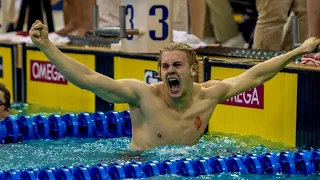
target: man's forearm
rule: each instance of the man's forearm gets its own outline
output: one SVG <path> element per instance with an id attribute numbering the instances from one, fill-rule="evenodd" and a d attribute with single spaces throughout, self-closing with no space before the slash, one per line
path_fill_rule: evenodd
<path id="1" fill-rule="evenodd" d="M 305 53 L 303 49 L 299 47 L 291 51 L 286 53 L 279 56 L 274 57 L 262 63 L 258 64 L 253 67 L 249 69 L 247 73 L 249 73 L 254 79 L 258 79 L 260 83 L 265 83 L 263 82 L 267 81 L 273 77 L 282 69 L 294 59 L 299 56 Z"/>
<path id="2" fill-rule="evenodd" d="M 81 88 L 82 88 L 86 89 L 86 85 L 88 84 L 85 77 L 86 77 L 94 72 L 86 66 L 70 57 L 69 57 L 61 52 L 58 48 L 49 41 L 45 47 L 39 47 L 40 49 L 54 65 L 65 78 L 73 84 Z"/>

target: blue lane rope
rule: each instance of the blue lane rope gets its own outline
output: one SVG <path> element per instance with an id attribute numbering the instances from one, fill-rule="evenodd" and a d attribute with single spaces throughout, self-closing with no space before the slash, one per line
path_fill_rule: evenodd
<path id="1" fill-rule="evenodd" d="M 218 156 L 209 158 L 207 157 L 201 157 L 197 159 L 166 160 L 162 162 L 155 161 L 141 162 L 114 163 L 109 165 L 105 164 L 99 164 L 91 166 L 81 165 L 74 167 L 66 167 L 44 168 L 40 170 L 36 169 L 18 170 L 0 171 L 0 180 L 9 179 L 25 179 L 36 180 L 37 178 L 42 179 L 114 179 L 137 178 L 145 178 L 169 174 L 174 174 L 186 177 L 195 177 L 203 175 L 216 174 L 223 172 L 228 173 L 239 172 L 243 174 L 272 174 L 281 173 L 309 175 L 315 173 L 320 173 L 320 150 L 313 150 L 311 151 L 298 151 L 293 153 L 283 152 L 276 155 L 270 155 L 266 153 L 259 156 L 250 154 L 242 158 L 235 156 L 224 158 Z"/>
<path id="2" fill-rule="evenodd" d="M 192 159 L 186 158 L 179 160 L 166 160 L 162 162 L 155 161 L 141 162 L 114 163 L 109 165 L 105 164 L 98 164 L 90 167 L 85 165 L 80 165 L 76 167 L 58 167 L 38 169 L 14 170 L 0 171 L 0 180 L 9 179 L 28 179 L 32 180 L 41 179 L 113 179 L 136 178 L 144 178 L 169 174 L 174 174 L 189 177 L 195 177 L 203 175 L 225 173 L 239 172 L 243 174 L 275 174 L 279 173 L 309 175 L 315 173 L 320 173 L 320 149 L 316 149 L 311 151 L 301 150 L 294 152 L 284 151 L 278 154 L 272 153 L 266 153 L 261 155 L 249 154 L 245 156 L 239 155 L 234 155 L 227 157 L 222 156 L 208 157 L 201 157 L 198 159 Z M 103 138 L 110 138 L 127 137 L 132 135 L 130 113 L 129 111 L 118 112 L 110 111 L 108 112 L 102 112 L 58 115 L 54 114 L 47 117 L 42 115 L 16 117 L 12 116 L 7 117 L 0 125 L 0 143 L 14 143 L 37 139 L 57 139 L 67 137 L 75 137 L 90 138 L 94 137 Z"/>
<path id="3" fill-rule="evenodd" d="M 106 138 L 129 137 L 133 136 L 132 135 L 130 113 L 129 111 L 118 112 L 111 111 L 107 112 L 83 113 L 75 114 L 69 113 L 64 115 L 52 114 L 47 117 L 41 114 L 33 116 L 17 116 L 19 117 L 11 116 L 7 117 L 5 120 L 1 121 L 0 128 L 0 143 L 16 143 L 24 141 L 39 139 L 58 139 L 66 137 L 93 138 Z"/>

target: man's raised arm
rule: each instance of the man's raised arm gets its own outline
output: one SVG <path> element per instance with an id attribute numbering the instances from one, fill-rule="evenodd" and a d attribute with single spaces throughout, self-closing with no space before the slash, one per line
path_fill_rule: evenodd
<path id="1" fill-rule="evenodd" d="M 300 55 L 313 52 L 317 47 L 320 43 L 320 39 L 314 38 L 309 38 L 299 47 L 285 54 L 274 57 L 264 62 L 257 64 L 238 76 L 226 79 L 218 83 L 225 87 L 222 94 L 223 94 L 219 101 L 224 101 L 227 99 L 258 86 L 271 79 L 282 69 L 294 59 Z M 211 83 L 206 83 L 209 84 Z"/>
<path id="2" fill-rule="evenodd" d="M 109 77 L 103 75 L 92 70 L 83 64 L 64 54 L 54 45 L 50 41 L 48 38 L 48 32 L 47 27 L 37 20 L 33 25 L 29 33 L 32 40 L 35 45 L 41 50 L 68 81 L 82 89 L 86 89 L 96 94 L 105 100 L 110 102 L 117 103 L 122 103 L 137 104 L 139 100 L 139 95 L 138 90 L 140 86 L 146 85 L 141 81 L 128 79 L 120 80 L 115 80 Z"/>

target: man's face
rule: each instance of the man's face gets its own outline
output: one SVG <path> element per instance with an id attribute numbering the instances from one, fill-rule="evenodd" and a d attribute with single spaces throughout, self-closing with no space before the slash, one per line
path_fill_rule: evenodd
<path id="1" fill-rule="evenodd" d="M 192 77 L 196 75 L 196 73 L 193 68 L 189 65 L 188 59 L 185 53 L 181 51 L 177 50 L 173 50 L 175 51 L 164 51 L 162 54 L 162 61 L 160 67 L 162 81 L 164 82 L 167 91 L 169 95 L 173 98 L 178 98 L 192 90 L 193 79 Z"/>
<path id="2" fill-rule="evenodd" d="M 9 102 L 6 102 L 4 98 L 4 94 L 1 90 L 0 93 L 0 120 L 4 120 L 6 117 L 10 115 L 10 106 L 8 109 L 7 106 L 4 104 L 9 104 Z"/>

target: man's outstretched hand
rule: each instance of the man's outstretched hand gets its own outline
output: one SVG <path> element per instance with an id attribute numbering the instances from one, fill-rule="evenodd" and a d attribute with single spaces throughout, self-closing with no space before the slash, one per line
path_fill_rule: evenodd
<path id="1" fill-rule="evenodd" d="M 33 43 L 37 46 L 39 47 L 43 47 L 44 46 L 49 42 L 48 37 L 48 29 L 46 25 L 42 24 L 42 22 L 38 20 L 36 20 L 33 24 L 29 32 L 29 34 Z"/>
<path id="2" fill-rule="evenodd" d="M 300 47 L 303 51 L 303 52 L 307 54 L 310 53 L 315 52 L 313 51 L 317 48 L 320 48 L 319 46 L 320 44 L 320 39 L 319 39 L 315 37 L 311 37 L 311 38 L 306 39 Z"/>

